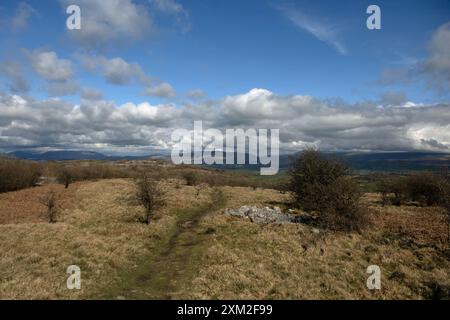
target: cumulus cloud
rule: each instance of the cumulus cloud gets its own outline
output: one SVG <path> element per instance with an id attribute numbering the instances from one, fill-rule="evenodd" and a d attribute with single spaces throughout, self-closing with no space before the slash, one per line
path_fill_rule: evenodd
<path id="1" fill-rule="evenodd" d="M 33 51 L 30 55 L 31 64 L 34 71 L 43 79 L 50 81 L 66 81 L 73 77 L 73 66 L 71 61 L 64 59 L 60 59 L 55 52 L 51 51 L 38 51 Z"/>
<path id="2" fill-rule="evenodd" d="M 74 94 L 79 90 L 79 86 L 74 79 L 74 66 L 71 60 L 59 58 L 55 52 L 51 51 L 36 50 L 28 54 L 32 69 L 41 79 L 45 81 L 43 88 L 51 96 L 61 96 Z"/>
<path id="3" fill-rule="evenodd" d="M 43 146 L 88 149 L 100 149 L 104 151 L 119 150 L 126 153 L 132 150 L 149 150 L 153 148 L 163 149 L 171 146 L 170 136 L 173 130 L 180 128 L 192 129 L 194 120 L 202 120 L 205 128 L 217 128 L 221 130 L 228 128 L 255 128 L 280 129 L 281 147 L 283 151 L 297 151 L 308 145 L 314 145 L 324 150 L 381 150 L 385 151 L 412 150 L 421 150 L 450 151 L 450 104 L 420 105 L 412 104 L 407 108 L 403 105 L 382 104 L 378 101 L 353 104 L 325 101 L 309 96 L 281 96 L 264 89 L 254 89 L 246 93 L 229 97 L 211 103 L 201 103 L 194 105 L 177 106 L 170 104 L 153 105 L 147 102 L 137 104 L 130 102 L 119 106 L 110 101 L 98 100 L 82 100 L 81 104 L 72 104 L 58 99 L 36 100 L 15 95 L 0 95 L 0 148 L 17 148 L 21 146 Z"/>
<path id="4" fill-rule="evenodd" d="M 20 2 L 12 18 L 10 23 L 11 27 L 13 30 L 17 30 L 22 29 L 26 27 L 28 23 L 28 21 L 32 16 L 37 14 L 37 12 L 32 6 L 27 3 L 23 2 Z"/>
<path id="5" fill-rule="evenodd" d="M 111 84 L 118 85 L 139 84 L 145 87 L 143 94 L 149 96 L 164 98 L 173 98 L 176 96 L 176 92 L 170 84 L 151 77 L 147 75 L 139 64 L 132 62 L 128 62 L 119 57 L 111 58 L 107 58 L 103 56 L 98 56 L 76 55 L 86 69 L 92 72 L 100 72 L 106 81 Z"/>
<path id="6" fill-rule="evenodd" d="M 176 92 L 170 84 L 163 82 L 165 83 L 161 83 L 154 86 L 148 87 L 145 91 L 145 95 L 163 98 L 173 98 L 176 96 Z"/>
<path id="7" fill-rule="evenodd" d="M 117 57 L 109 59 L 103 56 L 96 56 L 78 55 L 78 58 L 86 69 L 92 72 L 100 72 L 107 82 L 116 85 L 125 85 L 129 84 L 133 81 L 146 85 L 151 84 L 151 78 L 147 76 L 139 64 L 125 61 L 123 58 Z"/>
<path id="8" fill-rule="evenodd" d="M 147 33 L 152 32 L 153 28 L 153 24 L 147 9 L 144 5 L 140 5 L 131 0 L 110 0 L 106 1 L 100 0 L 60 0 L 65 7 L 72 4 L 80 6 L 82 17 L 82 28 L 78 30 L 67 31 L 80 44 L 86 48 L 91 49 L 97 49 L 112 43 L 119 38 L 126 39 L 136 39 Z"/>

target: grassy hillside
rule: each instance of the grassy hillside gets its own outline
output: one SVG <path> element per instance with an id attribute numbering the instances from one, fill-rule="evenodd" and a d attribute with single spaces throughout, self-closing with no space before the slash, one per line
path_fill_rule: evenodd
<path id="1" fill-rule="evenodd" d="M 167 206 L 157 212 L 150 226 L 139 222 L 144 210 L 134 200 L 134 185 L 132 179 L 108 179 L 76 182 L 66 190 L 60 185 L 49 184 L 34 188 L 2 194 L 0 198 L 0 245 L 2 249 L 0 264 L 0 297 L 33 299 L 84 298 L 141 299 L 168 298 L 318 299 L 399 299 L 445 297 L 450 287 L 450 267 L 445 213 L 438 207 L 417 207 L 409 204 L 398 207 L 381 205 L 379 195 L 368 192 L 363 199 L 369 207 L 372 225 L 362 233 L 329 232 L 306 224 L 256 224 L 238 217 L 231 217 L 223 213 L 225 208 L 237 208 L 243 205 L 271 206 L 276 205 L 286 208 L 289 204 L 289 195 L 273 189 L 263 189 L 255 187 L 198 184 L 191 187 L 181 178 L 167 178 L 163 183 L 167 198 Z M 58 223 L 50 224 L 46 221 L 45 208 L 39 204 L 39 197 L 53 189 L 61 199 Z M 379 292 L 366 289 L 366 267 L 373 264 L 379 265 L 382 271 L 382 288 Z M 82 273 L 82 290 L 68 290 L 65 285 L 67 277 L 66 267 L 73 264 L 80 266 Z"/>

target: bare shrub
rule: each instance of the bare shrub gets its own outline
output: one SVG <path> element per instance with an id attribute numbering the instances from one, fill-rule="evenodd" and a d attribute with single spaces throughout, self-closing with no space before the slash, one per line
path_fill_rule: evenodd
<path id="1" fill-rule="evenodd" d="M 407 186 L 406 179 L 402 177 L 391 177 L 383 179 L 379 182 L 377 187 L 378 191 L 381 195 L 382 199 L 382 204 L 385 205 L 390 204 L 398 206 L 402 205 L 406 201 L 408 200 L 408 190 Z"/>
<path id="2" fill-rule="evenodd" d="M 41 203 L 46 206 L 47 210 L 47 216 L 49 223 L 56 223 L 57 221 L 57 198 L 56 193 L 52 190 L 53 191 L 49 191 L 46 195 L 41 198 Z"/>
<path id="3" fill-rule="evenodd" d="M 407 180 L 409 198 L 413 201 L 417 201 L 423 206 L 443 205 L 446 201 L 446 196 L 445 192 L 446 188 L 446 182 L 444 178 L 435 174 L 429 173 L 418 173 L 420 174 L 415 174 L 408 177 Z"/>
<path id="4" fill-rule="evenodd" d="M 391 204 L 399 206 L 404 204 L 408 201 L 413 201 L 422 206 L 444 205 L 447 198 L 445 190 L 448 188 L 448 182 L 443 177 L 430 173 L 419 173 L 417 174 L 413 174 L 406 177 L 395 177 L 387 178 L 381 181 L 378 186 L 378 191 L 381 193 L 383 204 Z"/>
<path id="5" fill-rule="evenodd" d="M 323 155 L 318 151 L 309 149 L 305 151 L 292 165 L 289 171 L 289 182 L 286 188 L 293 193 L 293 204 L 308 212 L 316 212 L 318 215 L 318 222 L 323 227 L 336 230 L 358 230 L 363 228 L 367 222 L 367 211 L 361 206 L 360 201 L 362 193 L 358 183 L 351 179 L 349 168 L 336 159 L 329 159 Z"/>
<path id="6" fill-rule="evenodd" d="M 193 186 L 197 185 L 199 181 L 199 177 L 197 173 L 193 171 L 188 171 L 184 173 L 183 176 L 186 181 L 186 184 L 189 186 Z"/>
<path id="7" fill-rule="evenodd" d="M 40 164 L 29 161 L 8 158 L 0 158 L 0 192 L 5 192 L 14 191 L 34 186 L 37 184 L 42 173 L 42 167 Z"/>
<path id="8" fill-rule="evenodd" d="M 360 201 L 363 194 L 358 182 L 349 177 L 339 177 L 330 184 L 322 185 L 318 188 L 321 190 L 322 200 L 318 208 L 320 213 L 318 221 L 319 225 L 325 228 L 334 230 L 355 231 L 363 229 L 369 222 L 366 208 L 362 206 Z"/>
<path id="9" fill-rule="evenodd" d="M 136 187 L 136 198 L 140 204 L 144 206 L 145 211 L 144 223 L 150 224 L 155 211 L 165 205 L 164 193 L 161 187 L 160 183 L 145 175 L 139 179 L 135 181 Z"/>
<path id="10" fill-rule="evenodd" d="M 72 168 L 67 167 L 63 167 L 58 170 L 57 177 L 56 177 L 58 182 L 64 184 L 65 188 L 67 189 L 69 186 L 74 180 L 74 173 L 72 169 Z"/>
<path id="11" fill-rule="evenodd" d="M 288 190 L 293 193 L 294 201 L 295 205 L 307 211 L 312 211 L 317 209 L 322 199 L 322 195 L 319 191 L 319 189 L 331 183 L 340 177 L 347 175 L 349 172 L 348 168 L 338 161 L 325 158 L 319 151 L 309 149 L 303 152 L 301 156 L 297 160 L 293 162 L 289 171 L 289 177 Z"/>

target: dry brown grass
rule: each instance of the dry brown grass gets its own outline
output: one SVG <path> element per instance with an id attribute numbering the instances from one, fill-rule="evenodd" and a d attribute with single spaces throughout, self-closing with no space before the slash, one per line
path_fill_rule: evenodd
<path id="1" fill-rule="evenodd" d="M 58 208 L 64 210 L 72 208 L 75 206 L 74 199 L 75 191 L 80 184 L 78 183 L 73 185 L 73 189 L 66 189 L 61 185 L 48 185 L 26 189 L 14 192 L 0 193 L 0 224 L 35 223 L 44 222 L 48 222 L 48 217 L 46 213 L 47 209 L 41 200 L 42 196 L 52 191 L 58 196 Z"/>
<path id="2" fill-rule="evenodd" d="M 425 246 L 415 245 L 414 239 L 402 237 L 391 233 L 390 226 L 379 224 L 371 230 L 363 233 L 314 233 L 310 227 L 298 224 L 274 225 L 258 225 L 239 218 L 219 214 L 205 218 L 201 227 L 215 230 L 210 246 L 203 258 L 201 271 L 185 294 L 188 298 L 215 299 L 407 299 L 427 298 L 432 294 L 428 283 L 438 283 L 443 286 L 450 285 L 450 262 L 443 252 L 431 245 Z M 369 291 L 366 287 L 366 268 L 373 264 L 380 265 L 382 272 L 382 291 Z M 258 202 L 259 193 L 249 190 L 236 190 L 227 191 L 236 206 Z M 439 210 L 429 209 L 413 217 L 409 215 L 397 216 L 393 224 L 400 223 L 410 227 L 412 218 L 427 217 L 423 230 L 440 214 Z M 265 199 L 285 200 L 278 192 L 264 195 Z M 438 232 L 442 238 L 442 225 L 429 231 L 429 233 Z M 387 216 L 393 214 L 387 209 L 383 214 Z M 418 230 L 413 228 L 411 234 Z"/>
<path id="3" fill-rule="evenodd" d="M 117 281 L 121 270 L 135 267 L 136 258 L 149 253 L 158 245 L 158 240 L 175 224 L 176 218 L 171 214 L 171 210 L 197 205 L 209 198 L 207 189 L 197 197 L 195 188 L 183 186 L 181 190 L 173 188 L 171 181 L 164 184 L 168 194 L 167 207 L 157 213 L 153 224 L 149 226 L 135 222 L 143 213 L 143 209 L 131 200 L 134 188 L 133 181 L 116 179 L 82 183 L 78 184 L 75 193 L 76 207 L 62 212 L 58 223 L 52 224 L 26 222 L 0 225 L 0 245 L 2 252 L 0 263 L 0 299 L 46 299 L 95 297 L 104 288 Z M 73 264 L 80 266 L 82 274 L 82 290 L 67 290 L 66 285 L 66 268 Z"/>
<path id="4" fill-rule="evenodd" d="M 443 286 L 450 286 L 450 261 L 442 250 L 442 227 L 439 218 L 441 214 L 438 208 L 394 207 L 380 208 L 378 195 L 368 193 L 363 200 L 371 209 L 375 225 L 364 233 L 313 232 L 310 226 L 298 224 L 270 225 L 259 225 L 240 218 L 227 216 L 220 212 L 212 213 L 204 217 L 193 232 L 200 232 L 204 241 L 193 280 L 176 289 L 173 295 L 179 298 L 300 299 L 410 299 L 430 297 L 430 283 L 438 283 Z M 160 249 L 161 241 L 177 223 L 177 210 L 208 203 L 212 189 L 206 185 L 186 186 L 182 180 L 168 179 L 163 184 L 167 197 L 167 206 L 156 213 L 154 222 L 148 226 L 137 222 L 144 212 L 143 208 L 133 201 L 134 182 L 123 178 L 93 182 L 81 182 L 69 187 L 67 197 L 72 198 L 72 207 L 64 208 L 56 224 L 43 223 L 38 210 L 45 210 L 36 198 L 50 186 L 25 190 L 14 193 L 0 195 L 0 216 L 5 224 L 0 225 L 0 298 L 25 299 L 94 298 L 104 296 L 102 292 L 120 281 L 124 270 L 134 270 L 139 260 Z M 226 208 L 235 208 L 247 204 L 263 206 L 282 205 L 288 201 L 288 196 L 275 190 L 220 186 L 227 201 Z M 382 291 L 369 291 L 366 287 L 366 267 L 372 264 L 380 265 L 382 272 Z M 82 290 L 68 290 L 66 286 L 66 267 L 73 264 L 80 266 L 82 271 Z M 4 214 L 9 206 L 16 206 L 12 214 Z M 20 210 L 26 211 L 30 208 L 29 212 L 19 215 Z"/>

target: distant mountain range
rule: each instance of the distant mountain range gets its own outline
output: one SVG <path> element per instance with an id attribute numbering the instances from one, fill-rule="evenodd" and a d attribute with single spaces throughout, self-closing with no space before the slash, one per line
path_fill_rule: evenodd
<path id="1" fill-rule="evenodd" d="M 79 160 L 105 160 L 109 161 L 126 160 L 141 160 L 150 158 L 156 158 L 161 155 L 145 156 L 109 156 L 98 152 L 84 151 L 50 151 L 44 152 L 22 151 L 17 151 L 6 154 L 12 157 L 28 160 L 41 161 L 56 161 Z"/>
<path id="2" fill-rule="evenodd" d="M 327 153 L 327 154 L 341 159 L 355 170 L 362 171 L 404 172 L 406 171 L 429 170 L 438 170 L 444 167 L 450 168 L 450 153 L 422 152 L 381 152 L 363 153 L 343 152 Z M 141 156 L 109 156 L 98 152 L 84 151 L 50 151 L 44 152 L 22 151 L 16 151 L 7 154 L 10 156 L 22 159 L 40 161 L 90 160 L 103 160 L 107 161 L 128 160 L 141 160 L 153 158 L 170 160 L 168 153 L 163 153 Z M 249 170 L 259 170 L 260 165 L 215 165 L 214 168 Z M 292 158 L 297 158 L 301 152 L 293 154 L 280 156 L 280 169 L 284 170 L 288 168 Z"/>

